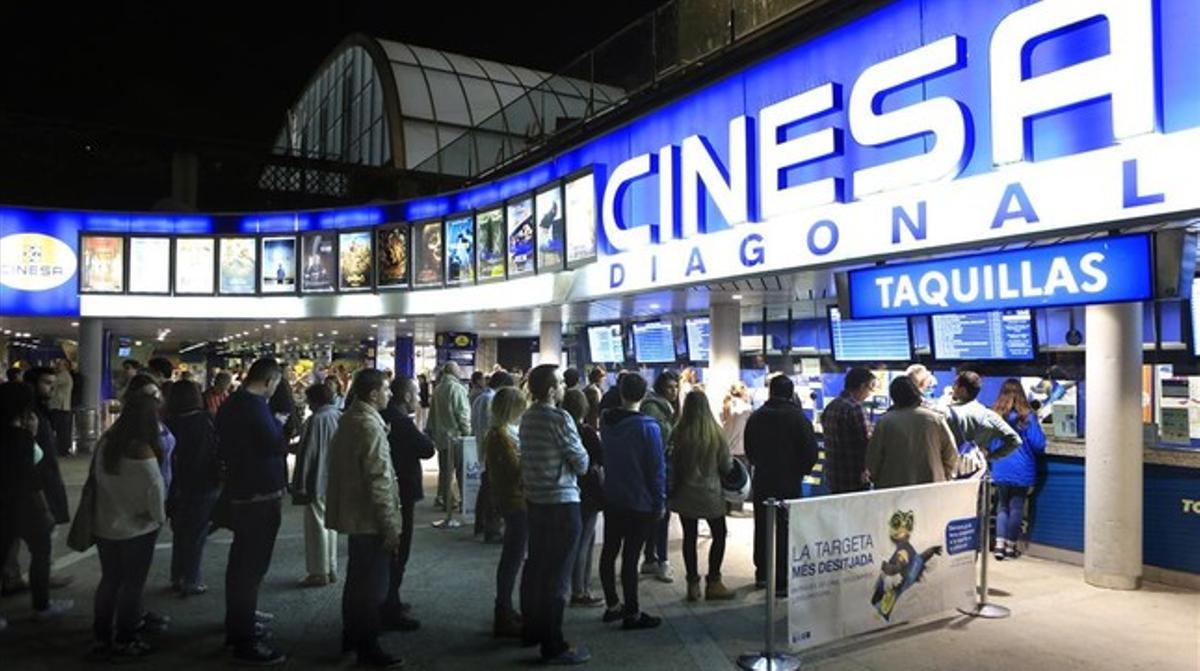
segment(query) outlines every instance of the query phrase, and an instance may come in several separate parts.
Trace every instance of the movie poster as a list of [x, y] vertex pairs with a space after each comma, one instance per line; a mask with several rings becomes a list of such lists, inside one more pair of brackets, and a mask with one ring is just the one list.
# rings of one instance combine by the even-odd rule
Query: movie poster
[[441, 286], [443, 282], [443, 256], [442, 223], [440, 221], [421, 224], [416, 226], [415, 253], [415, 287], [432, 287]]
[[336, 251], [333, 233], [320, 233], [313, 235], [305, 236], [302, 240], [302, 250], [303, 266], [301, 274], [301, 288], [303, 292], [328, 292], [333, 291], [335, 287], [334, 283], [336, 267]]
[[260, 275], [262, 293], [283, 293], [294, 292], [296, 288], [296, 237], [267, 237], [262, 239], [262, 262]]
[[565, 188], [566, 239], [567, 245], [566, 264], [573, 267], [595, 260], [597, 255], [595, 200], [595, 183], [593, 173], [588, 173], [566, 183]]
[[80, 293], [120, 293], [124, 291], [124, 239], [116, 236], [83, 236], [81, 240]]
[[494, 279], [502, 279], [506, 277], [505, 255], [504, 212], [503, 207], [482, 211], [477, 214], [477, 227], [476, 242], [478, 250], [478, 278], [481, 282]]
[[507, 211], [508, 233], [507, 232], [509, 278], [532, 274], [535, 270], [535, 239], [533, 211], [533, 198], [526, 198], [508, 204]]
[[379, 229], [378, 236], [378, 287], [383, 288], [407, 287], [410, 281], [409, 270], [409, 236], [410, 228], [406, 223]]
[[257, 251], [255, 238], [221, 238], [219, 244], [219, 294], [239, 295], [254, 294], [256, 289], [256, 267]]
[[474, 282], [475, 268], [475, 261], [474, 220], [472, 216], [466, 215], [445, 220], [445, 229], [446, 260], [447, 270], [446, 276], [448, 285], [468, 284]]
[[143, 294], [167, 294], [170, 290], [170, 239], [163, 237], [134, 237], [129, 240], [130, 263], [129, 282], [129, 292]]
[[349, 291], [369, 290], [372, 284], [373, 264], [372, 235], [369, 231], [339, 233], [339, 285], [342, 290]]
[[537, 194], [535, 201], [535, 214], [537, 222], [537, 272], [552, 272], [563, 269], [565, 258], [564, 227], [564, 217], [561, 188], [555, 187]]
[[[211, 295], [214, 291], [214, 279], [216, 246], [213, 238], [176, 238], [175, 243], [175, 294], [200, 294]], [[249, 241], [252, 249], [254, 241]], [[252, 270], [248, 277], [253, 278]]]

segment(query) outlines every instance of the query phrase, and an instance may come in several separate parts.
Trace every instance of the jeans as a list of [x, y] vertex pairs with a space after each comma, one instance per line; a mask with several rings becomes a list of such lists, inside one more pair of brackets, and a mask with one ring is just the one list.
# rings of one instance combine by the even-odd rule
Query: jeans
[[19, 581], [21, 573], [17, 558], [20, 541], [24, 541], [30, 554], [29, 581], [33, 610], [43, 610], [49, 606], [49, 582], [52, 544], [51, 537], [53, 527], [39, 515], [13, 520], [5, 520], [16, 522], [11, 526], [5, 525], [4, 536], [0, 540], [0, 552], [3, 552], [6, 563], [10, 555], [15, 569], [15, 577], [5, 575], [5, 583]]
[[599, 572], [608, 608], [612, 608], [621, 603], [616, 591], [615, 570], [616, 557], [620, 554], [622, 560], [621, 577], [626, 613], [635, 614], [640, 610], [638, 595], [638, 559], [648, 536], [657, 525], [658, 515], [650, 512], [606, 510], [604, 536], [599, 565]]
[[996, 537], [1016, 544], [1019, 539], [1024, 518], [1025, 506], [1029, 488], [1024, 486], [1006, 485], [996, 485], [997, 494]]
[[[529, 536], [527, 511], [519, 510], [504, 515], [504, 530], [502, 551], [496, 574], [497, 590], [495, 605], [497, 611], [508, 613], [514, 611], [512, 594], [519, 573], [526, 558]], [[527, 596], [532, 580], [523, 580], [521, 586], [521, 606], [523, 611], [531, 607], [532, 603]]]
[[397, 617], [401, 615], [401, 607], [400, 590], [403, 580], [407, 563], [410, 557], [413, 537], [415, 501], [402, 502], [401, 511], [402, 515], [402, 528], [397, 552], [390, 558], [389, 575], [386, 596], [382, 612], [386, 617]]
[[[774, 588], [778, 591], [786, 591], [788, 575], [787, 566], [788, 534], [788, 508], [779, 506], [776, 511], [775, 550], [776, 584]], [[766, 546], [766, 515], [767, 507], [763, 503], [756, 501], [754, 505], [754, 512], [755, 530], [753, 555], [755, 567], [755, 576], [756, 582], [763, 582], [767, 581]]]
[[646, 541], [644, 558], [646, 562], [655, 563], [664, 563], [668, 561], [668, 554], [667, 549], [671, 515], [669, 511], [661, 520], [657, 520]]
[[540, 642], [542, 659], [554, 658], [569, 649], [562, 632], [563, 616], [569, 589], [575, 549], [581, 532], [580, 503], [540, 504], [528, 503], [529, 545], [529, 557], [525, 569], [526, 580], [529, 584], [530, 604], [525, 613], [525, 640]]
[[337, 557], [338, 545], [338, 532], [326, 528], [325, 523], [326, 502], [324, 498], [314, 497], [310, 503], [304, 507], [304, 526], [306, 569], [307, 574], [311, 576], [325, 576], [338, 573]]
[[572, 596], [585, 596], [590, 594], [590, 584], [596, 528], [599, 511], [589, 510], [585, 512], [581, 511], [582, 529], [575, 552], [576, 556], [572, 573]]
[[390, 569], [390, 558], [382, 536], [378, 534], [354, 534], [349, 536], [348, 549], [347, 575], [343, 591], [342, 612], [346, 639], [359, 653], [376, 650], [381, 629], [380, 612], [387, 595]]
[[171, 580], [173, 584], [181, 584], [186, 587], [193, 587], [203, 584], [202, 569], [202, 556], [209, 530], [211, 514], [220, 492], [215, 490], [209, 493], [178, 495], [173, 505], [172, 526], [173, 533], [171, 563]]
[[[724, 517], [706, 519], [712, 537], [709, 551], [707, 576], [709, 580], [719, 579], [721, 575], [721, 568], [725, 551], [727, 531], [726, 522]], [[698, 531], [698, 518], [688, 518], [681, 515], [680, 518], [683, 529], [683, 555], [687, 578], [688, 582], [697, 582], [699, 577], [697, 551]]]
[[57, 445], [53, 446], [45, 446], [46, 449], [56, 449], [60, 456], [69, 456], [73, 443], [73, 424], [74, 417], [71, 410], [50, 410], [49, 413], [52, 426], [55, 432]]
[[281, 520], [281, 498], [249, 503], [231, 503], [231, 523], [233, 534], [233, 541], [230, 549], [226, 574], [226, 613], [225, 624], [227, 637], [236, 647], [252, 645], [254, 641], [254, 613], [257, 608], [258, 594], [262, 581], [268, 570]]
[[[151, 563], [159, 530], [133, 538], [120, 540], [97, 539], [97, 547], [101, 568], [101, 578], [95, 592], [93, 633], [100, 644], [127, 643], [135, 638], [137, 628], [143, 616], [142, 595]], [[114, 615], [116, 625], [114, 638]]]

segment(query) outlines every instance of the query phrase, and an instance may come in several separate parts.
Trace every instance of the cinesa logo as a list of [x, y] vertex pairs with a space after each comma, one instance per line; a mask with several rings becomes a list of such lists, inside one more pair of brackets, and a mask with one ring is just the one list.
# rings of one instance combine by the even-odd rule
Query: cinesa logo
[[55, 288], [69, 281], [76, 273], [77, 261], [75, 253], [69, 246], [56, 238], [41, 234], [23, 233], [0, 237], [0, 285], [23, 291], [44, 291]]

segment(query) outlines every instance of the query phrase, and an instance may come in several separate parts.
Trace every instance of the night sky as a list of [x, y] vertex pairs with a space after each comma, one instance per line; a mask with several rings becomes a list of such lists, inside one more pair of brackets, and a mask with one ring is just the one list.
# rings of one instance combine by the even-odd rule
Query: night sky
[[243, 1], [239, 2], [5, 2], [0, 10], [1, 112], [75, 125], [111, 127], [198, 138], [270, 143], [281, 126], [284, 113], [322, 61], [345, 36], [354, 32], [545, 70], [556, 70], [658, 5], [663, 0], [607, 0], [602, 3], [548, 2], [332, 2], [316, 3]]

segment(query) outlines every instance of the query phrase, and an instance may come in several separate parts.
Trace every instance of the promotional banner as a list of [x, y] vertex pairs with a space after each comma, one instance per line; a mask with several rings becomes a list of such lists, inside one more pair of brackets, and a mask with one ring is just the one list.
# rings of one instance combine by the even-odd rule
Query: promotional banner
[[372, 284], [373, 264], [372, 233], [367, 230], [339, 234], [339, 288], [344, 291], [365, 290], [370, 289]]
[[566, 260], [569, 266], [574, 267], [593, 261], [597, 258], [597, 250], [595, 176], [591, 172], [566, 182], [565, 188], [565, 218], [567, 251]]
[[504, 210], [499, 208], [479, 212], [477, 216], [478, 271], [477, 275], [480, 281], [506, 278], [505, 256]]
[[302, 292], [328, 292], [334, 290], [334, 281], [336, 269], [336, 252], [333, 234], [326, 233], [303, 237], [303, 251]]
[[130, 256], [128, 289], [129, 293], [165, 294], [170, 293], [171, 239], [166, 237], [130, 237], [129, 242], [129, 252]]
[[216, 247], [214, 238], [189, 238], [175, 239], [175, 291], [176, 295], [187, 294], [212, 294], [214, 290], [214, 280]]
[[116, 236], [81, 236], [81, 272], [79, 293], [121, 293], [124, 289], [124, 239]]
[[789, 643], [794, 650], [805, 649], [872, 630], [957, 608], [971, 606], [975, 599], [975, 561], [977, 541], [976, 506], [979, 484], [978, 480], [950, 482], [789, 501], [789, 565], [778, 569], [789, 571]]
[[297, 245], [295, 237], [287, 237], [270, 237], [262, 239], [261, 289], [263, 293], [283, 293], [296, 291], [296, 273]]
[[448, 285], [468, 284], [474, 282], [475, 264], [474, 220], [471, 215], [449, 218], [445, 223], [446, 258], [447, 267], [446, 280]]
[[526, 198], [507, 205], [508, 247], [508, 277], [512, 278], [533, 273], [535, 269], [535, 237], [533, 215], [533, 199]]
[[556, 185], [554, 188], [537, 193], [535, 200], [535, 217], [537, 221], [537, 269], [539, 273], [563, 270], [565, 258], [564, 229], [564, 218], [561, 189]]
[[406, 223], [380, 229], [378, 233], [379, 248], [378, 253], [379, 276], [378, 281], [378, 287], [385, 288], [407, 287], [410, 281], [409, 272], [409, 227]]
[[219, 293], [227, 295], [252, 294], [256, 291], [256, 273], [257, 253], [255, 238], [221, 238], [219, 244]]
[[475, 437], [468, 436], [462, 438], [463, 471], [464, 475], [462, 486], [463, 516], [465, 521], [470, 522], [474, 520], [480, 488], [483, 468], [481, 462]]
[[417, 235], [415, 241], [415, 287], [440, 287], [443, 283], [443, 261], [444, 247], [442, 237], [442, 222], [430, 222], [416, 226]]

